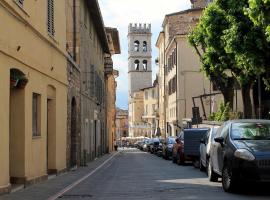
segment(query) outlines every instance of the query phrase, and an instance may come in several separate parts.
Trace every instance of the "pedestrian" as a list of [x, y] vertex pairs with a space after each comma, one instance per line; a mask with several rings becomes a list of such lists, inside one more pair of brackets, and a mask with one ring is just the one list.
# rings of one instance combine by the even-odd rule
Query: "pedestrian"
[[114, 148], [116, 152], [118, 150], [118, 146], [116, 140], [114, 138]]

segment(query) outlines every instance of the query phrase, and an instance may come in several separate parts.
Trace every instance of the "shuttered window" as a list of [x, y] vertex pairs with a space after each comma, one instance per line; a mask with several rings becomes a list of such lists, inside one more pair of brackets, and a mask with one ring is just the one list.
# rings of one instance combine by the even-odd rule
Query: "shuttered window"
[[54, 0], [47, 0], [48, 4], [47, 5], [47, 25], [48, 33], [52, 36], [56, 35], [55, 34], [54, 23]]

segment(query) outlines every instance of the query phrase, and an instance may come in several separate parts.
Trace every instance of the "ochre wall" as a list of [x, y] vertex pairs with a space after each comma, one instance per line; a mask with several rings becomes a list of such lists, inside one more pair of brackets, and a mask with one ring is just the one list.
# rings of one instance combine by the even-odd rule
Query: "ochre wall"
[[[66, 107], [67, 97], [67, 79], [66, 70], [67, 64], [65, 52], [66, 38], [65, 0], [54, 1], [55, 14], [55, 36], [51, 37], [47, 32], [47, 1], [25, 1], [22, 9], [12, 0], [0, 1], [0, 20], [5, 22], [5, 28], [0, 29], [0, 106], [0, 131], [0, 167], [1, 171], [0, 176], [0, 189], [8, 185], [10, 175], [28, 180], [43, 176], [47, 174], [47, 85], [51, 85], [55, 88], [56, 94], [56, 134], [54, 143], [55, 147], [53, 154], [55, 154], [53, 168], [58, 171], [62, 170], [66, 168], [66, 125], [67, 111]], [[24, 101], [22, 110], [11, 109], [11, 120], [9, 120], [10, 84], [10, 68], [15, 68], [21, 71], [25, 74], [29, 81], [24, 89], [24, 94], [22, 98]], [[32, 137], [32, 97], [33, 93], [37, 93], [41, 95], [41, 136], [37, 137]], [[21, 153], [20, 160], [9, 155], [9, 136], [19, 133], [18, 127], [22, 128], [20, 138], [12, 137], [12, 142], [15, 146], [12, 151]], [[24, 121], [14, 119], [12, 113], [18, 116], [18, 113], [24, 117]], [[11, 102], [18, 105], [18, 100], [14, 99]], [[11, 130], [9, 130], [10, 121], [12, 126]], [[9, 173], [9, 164], [11, 170]], [[20, 92], [23, 92], [22, 88]]]

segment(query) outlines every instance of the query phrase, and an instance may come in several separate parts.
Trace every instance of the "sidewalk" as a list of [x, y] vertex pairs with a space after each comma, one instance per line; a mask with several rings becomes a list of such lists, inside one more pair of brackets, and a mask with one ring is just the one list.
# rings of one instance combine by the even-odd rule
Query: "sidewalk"
[[50, 197], [56, 194], [60, 191], [66, 187], [70, 185], [79, 179], [83, 177], [92, 171], [93, 171], [108, 159], [113, 156], [116, 152], [112, 152], [111, 154], [106, 154], [103, 156], [89, 163], [87, 167], [80, 167], [74, 171], [69, 171], [49, 180], [30, 186], [26, 188], [13, 193], [8, 194], [0, 196], [0, 200], [46, 200]]

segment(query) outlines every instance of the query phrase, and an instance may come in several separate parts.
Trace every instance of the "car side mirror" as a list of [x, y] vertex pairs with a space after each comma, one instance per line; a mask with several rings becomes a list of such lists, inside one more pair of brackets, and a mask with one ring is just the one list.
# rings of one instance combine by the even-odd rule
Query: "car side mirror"
[[201, 144], [205, 144], [205, 141], [203, 137], [200, 141]]
[[224, 143], [224, 138], [222, 137], [216, 137], [218, 138], [214, 138], [214, 141], [219, 143], [222, 144]]

